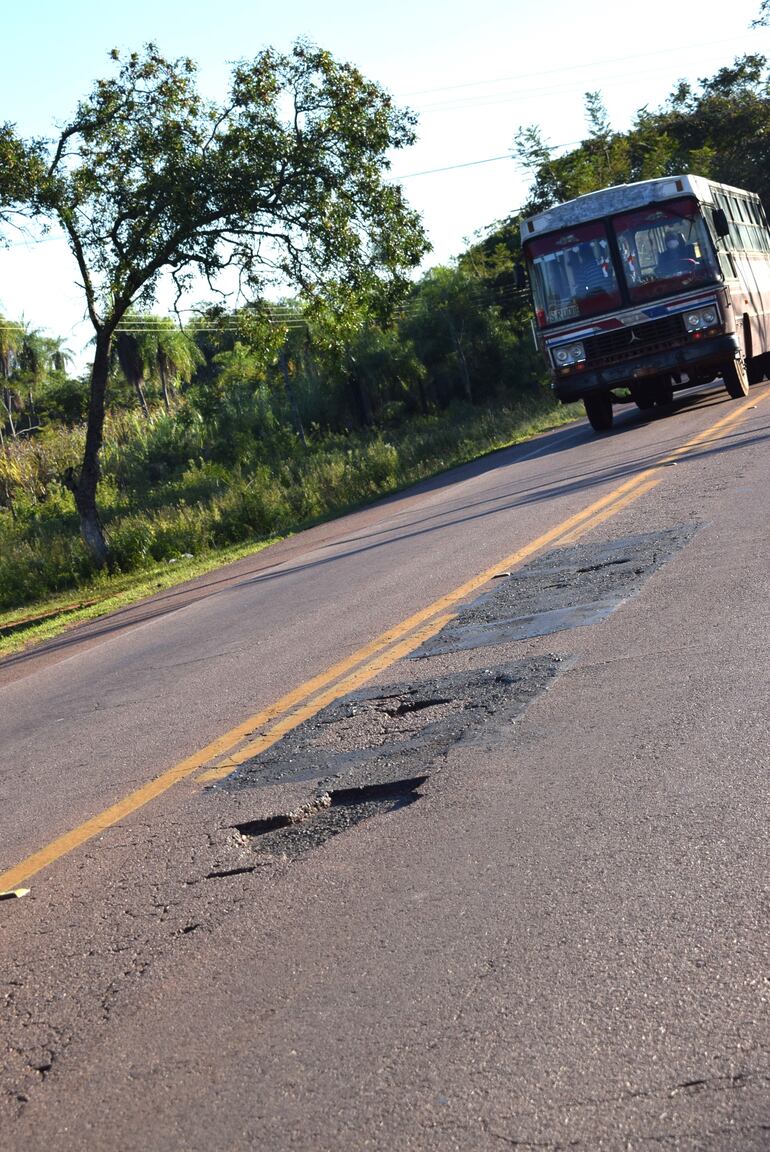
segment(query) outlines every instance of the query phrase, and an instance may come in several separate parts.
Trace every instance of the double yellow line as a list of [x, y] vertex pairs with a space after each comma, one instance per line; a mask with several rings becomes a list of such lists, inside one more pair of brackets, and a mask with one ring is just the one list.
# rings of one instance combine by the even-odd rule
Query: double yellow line
[[[601, 498], [411, 616], [321, 674], [309, 680], [225, 734], [96, 815], [61, 836], [0, 875], [0, 895], [13, 890], [46, 867], [141, 808], [183, 780], [195, 776], [197, 782], [211, 782], [226, 777], [236, 766], [266, 750], [291, 730], [336, 699], [359, 687], [416, 649], [457, 615], [454, 609], [503, 570], [512, 570], [548, 546], [570, 543], [601, 524], [660, 483], [664, 468], [710, 439], [719, 438], [757, 404], [755, 396], [733, 409], [725, 416]], [[770, 393], [767, 389], [760, 396], [764, 400]]]

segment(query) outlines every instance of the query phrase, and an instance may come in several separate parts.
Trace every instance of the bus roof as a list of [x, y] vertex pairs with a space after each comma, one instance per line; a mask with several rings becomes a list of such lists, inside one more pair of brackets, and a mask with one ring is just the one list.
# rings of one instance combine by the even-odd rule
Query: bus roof
[[686, 195], [695, 196], [699, 201], [713, 204], [713, 189], [745, 195], [753, 195], [742, 190], [717, 183], [693, 174], [683, 174], [605, 188], [557, 205], [521, 222], [521, 237], [523, 242], [533, 236], [572, 226], [602, 217]]

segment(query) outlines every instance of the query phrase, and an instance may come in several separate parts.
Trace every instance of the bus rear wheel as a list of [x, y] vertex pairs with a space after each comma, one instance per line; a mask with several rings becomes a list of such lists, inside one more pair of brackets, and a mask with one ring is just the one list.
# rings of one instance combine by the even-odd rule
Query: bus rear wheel
[[754, 385], [761, 382], [765, 374], [765, 369], [764, 358], [760, 356], [752, 358], [746, 362], [746, 368], [748, 380], [750, 385]]
[[652, 379], [641, 384], [637, 383], [631, 386], [630, 391], [632, 400], [641, 411], [649, 411], [655, 407], [663, 407], [670, 406], [673, 401], [673, 381], [671, 376], [664, 376]]
[[630, 387], [630, 392], [632, 400], [640, 411], [648, 411], [654, 408], [656, 400], [654, 392], [647, 386], [634, 385]]
[[592, 428], [598, 432], [611, 430], [613, 422], [613, 414], [612, 399], [608, 393], [599, 392], [584, 396], [584, 404], [587, 416]]
[[770, 353], [765, 353], [747, 360], [746, 365], [749, 384], [754, 385], [759, 383], [766, 378], [770, 378]]
[[744, 359], [738, 359], [725, 365], [722, 375], [726, 389], [731, 398], [740, 399], [748, 395], [749, 389], [749, 382]]

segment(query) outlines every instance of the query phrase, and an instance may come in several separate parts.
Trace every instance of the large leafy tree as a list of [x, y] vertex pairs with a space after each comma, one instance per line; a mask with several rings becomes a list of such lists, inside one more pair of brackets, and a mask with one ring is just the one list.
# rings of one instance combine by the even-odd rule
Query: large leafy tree
[[219, 104], [204, 99], [197, 89], [195, 65], [188, 59], [168, 60], [151, 44], [122, 61], [114, 51], [115, 75], [98, 81], [55, 141], [22, 141], [11, 125], [0, 126], [0, 217], [20, 213], [53, 222], [63, 229], [78, 268], [95, 342], [83, 465], [71, 479], [83, 537], [99, 565], [109, 564], [110, 552], [97, 511], [96, 497], [112, 344], [121, 321], [131, 308], [150, 305], [163, 272], [171, 276], [182, 294], [197, 273], [213, 284], [226, 269], [237, 269], [240, 285], [258, 294], [270, 278], [291, 283], [310, 295], [322, 293], [325, 284], [342, 280], [361, 289], [384, 282], [395, 294], [428, 247], [418, 217], [405, 203], [400, 188], [383, 179], [389, 152], [413, 142], [413, 116], [394, 107], [388, 94], [353, 68], [313, 45], [299, 41], [287, 55], [268, 49], [234, 68], [228, 98]]
[[559, 157], [554, 157], [539, 128], [534, 125], [519, 129], [514, 140], [513, 154], [532, 178], [527, 202], [523, 210], [525, 215], [541, 211], [553, 205], [604, 187], [660, 175], [670, 160], [673, 147], [658, 116], [652, 117], [644, 110], [639, 111], [633, 130], [627, 134], [612, 131], [600, 92], [589, 92], [584, 95], [588, 135], [579, 147]]
[[668, 139], [670, 152], [664, 173], [689, 170], [722, 182], [756, 191], [762, 198], [766, 209], [770, 209], [770, 85], [766, 59], [763, 55], [749, 54], [718, 70], [713, 77], [700, 80], [698, 87], [683, 83], [677, 86], [666, 106], [652, 118], [658, 134]]
[[[293, 345], [294, 359], [308, 383], [311, 395], [315, 394], [320, 420], [331, 427], [370, 426], [393, 420], [404, 407], [416, 407], [410, 402], [412, 393], [422, 398], [421, 405], [425, 408], [423, 385], [426, 370], [418, 360], [411, 342], [402, 328], [388, 321], [375, 299], [354, 298], [341, 289], [327, 308], [314, 310], [306, 335], [294, 330], [289, 346]], [[319, 379], [331, 385], [320, 396]]]

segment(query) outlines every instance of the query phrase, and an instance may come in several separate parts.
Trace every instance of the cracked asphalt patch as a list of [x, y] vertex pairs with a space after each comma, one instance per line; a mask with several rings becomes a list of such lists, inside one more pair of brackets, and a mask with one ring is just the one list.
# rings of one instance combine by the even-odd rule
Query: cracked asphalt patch
[[[236, 826], [236, 835], [252, 854], [293, 858], [372, 815], [403, 805], [396, 789], [439, 769], [451, 747], [473, 740], [479, 729], [493, 721], [498, 728], [514, 721], [558, 672], [561, 662], [557, 656], [541, 656], [358, 690], [335, 701], [282, 738], [276, 745], [245, 763], [211, 789], [243, 794], [246, 789], [310, 782], [316, 785], [316, 796], [298, 813], [286, 813]], [[640, 590], [645, 580], [689, 542], [699, 525], [688, 525], [597, 543], [584, 543], [552, 551], [513, 574], [460, 612], [459, 618], [412, 654], [412, 658], [436, 656], [529, 638], [599, 621]], [[341, 787], [363, 790], [391, 786], [392, 796], [363, 797], [342, 805], [332, 798], [342, 796]], [[211, 873], [210, 879], [231, 875], [231, 869]]]
[[579, 544], [551, 551], [503, 580], [492, 590], [461, 610], [457, 619], [411, 654], [412, 660], [458, 651], [520, 640], [599, 622], [639, 591], [646, 580], [690, 541], [699, 528], [696, 523], [594, 544]]
[[439, 767], [448, 750], [461, 741], [470, 740], [480, 727], [493, 720], [504, 724], [512, 722], [549, 684], [562, 665], [558, 657], [545, 656], [511, 661], [492, 667], [437, 676], [415, 683], [408, 681], [358, 690], [331, 704], [289, 733], [273, 747], [246, 762], [214, 789], [237, 790], [290, 782], [314, 781], [327, 791], [343, 782], [346, 787], [364, 787], [395, 782], [430, 773]]

